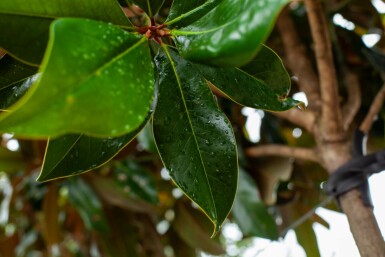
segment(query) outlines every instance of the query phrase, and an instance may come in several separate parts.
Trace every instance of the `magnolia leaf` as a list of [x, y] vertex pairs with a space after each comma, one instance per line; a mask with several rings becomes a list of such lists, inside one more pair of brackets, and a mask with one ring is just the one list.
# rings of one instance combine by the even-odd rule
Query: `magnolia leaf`
[[174, 0], [171, 7], [168, 18], [167, 17], [166, 24], [167, 24], [177, 28], [187, 26], [194, 22], [206, 14], [224, 0], [198, 0], [194, 1]]
[[206, 82], [192, 65], [172, 51], [165, 48], [160, 50], [155, 60], [159, 75], [159, 90], [158, 101], [153, 120], [154, 137], [161, 157], [173, 180], [189, 198], [199, 205], [215, 225], [215, 234], [230, 211], [235, 195], [237, 183], [237, 156], [235, 140], [231, 126], [226, 116], [220, 111]]
[[[72, 133], [101, 137], [117, 137], [133, 131], [142, 124], [150, 110], [154, 92], [154, 82], [153, 67], [146, 37], [128, 33], [112, 25], [95, 21], [73, 18], [55, 20], [51, 29], [51, 38], [46, 57], [42, 70], [43, 74], [29, 92], [7, 112], [0, 117], [0, 130], [14, 133], [18, 136], [33, 138], [42, 138]], [[140, 73], [137, 72], [137, 67], [141, 67]]]
[[59, 178], [77, 175], [98, 168], [110, 160], [132, 141], [147, 122], [147, 119], [139, 128], [132, 132], [120, 137], [112, 138], [98, 138], [87, 136], [83, 134], [69, 134], [53, 139], [49, 139], [43, 164], [42, 170], [37, 180], [41, 182]]
[[[288, 74], [282, 63], [281, 59], [269, 48], [262, 46], [256, 57], [243, 68], [218, 68], [205, 65], [196, 65], [205, 78], [213, 84], [217, 88], [231, 99], [236, 102], [242, 105], [258, 109], [263, 109], [273, 111], [283, 111], [297, 106], [300, 102], [287, 97], [291, 84]], [[248, 70], [248, 73], [242, 69]]]
[[125, 16], [117, 1], [113, 0], [84, 0], [80, 1], [74, 0], [52, 0], [48, 1], [34, 0], [22, 1], [24, 0], [0, 0], [0, 25], [1, 29], [0, 46], [13, 55], [29, 63], [37, 65], [41, 62], [47, 45], [49, 28], [50, 24], [55, 18], [66, 17], [77, 17], [88, 18], [108, 22], [127, 27], [131, 26], [129, 21]]
[[242, 1], [236, 0], [224, 0], [216, 7], [204, 16], [188, 26], [171, 32], [175, 37], [177, 47], [181, 55], [190, 60], [198, 62], [223, 66], [240, 66], [251, 60], [256, 54], [260, 48], [261, 43], [265, 41], [273, 26], [278, 13], [287, 2], [287, 0], [278, 0], [264, 1], [246, 0]]
[[34, 81], [34, 77], [33, 75], [37, 72], [37, 68], [26, 65], [12, 58], [8, 55], [7, 55], [0, 59], [0, 110], [6, 109], [17, 101], [29, 88]]

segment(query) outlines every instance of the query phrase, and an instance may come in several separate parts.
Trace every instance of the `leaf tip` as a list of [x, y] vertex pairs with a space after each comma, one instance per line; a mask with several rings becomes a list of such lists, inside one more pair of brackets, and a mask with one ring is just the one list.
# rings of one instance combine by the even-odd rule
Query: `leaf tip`
[[214, 225], [214, 229], [212, 234], [210, 238], [215, 238], [221, 230], [222, 226], [221, 225], [216, 222], [218, 221], [213, 221]]

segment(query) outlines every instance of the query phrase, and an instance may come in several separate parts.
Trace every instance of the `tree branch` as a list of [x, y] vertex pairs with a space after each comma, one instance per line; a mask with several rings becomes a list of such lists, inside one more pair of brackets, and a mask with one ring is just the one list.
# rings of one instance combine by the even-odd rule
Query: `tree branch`
[[295, 147], [291, 147], [286, 145], [280, 145], [276, 144], [278, 145], [264, 145], [247, 148], [245, 151], [245, 154], [250, 157], [276, 156], [290, 157], [295, 158], [312, 161], [319, 163], [320, 161], [314, 149], [306, 148]]
[[343, 125], [344, 130], [348, 130], [348, 129], [351, 124], [361, 105], [361, 92], [358, 77], [353, 73], [349, 71], [345, 73], [344, 79], [345, 85], [347, 90], [348, 96], [347, 100], [342, 109]]
[[288, 9], [286, 8], [281, 13], [277, 21], [277, 27], [282, 38], [288, 65], [293, 74], [298, 77], [298, 83], [301, 91], [305, 93], [309, 101], [309, 109], [316, 112], [321, 108], [321, 99], [319, 89], [319, 84], [316, 72], [312, 69], [312, 64], [307, 55], [306, 51], [306, 47], [300, 39], [300, 38], [293, 22]]
[[323, 127], [321, 131], [323, 132], [322, 136], [325, 141], [329, 142], [342, 140], [345, 135], [343, 131], [341, 110], [339, 104], [339, 99], [337, 79], [336, 73], [333, 60], [331, 44], [329, 33], [327, 29], [328, 27], [324, 15], [323, 9], [319, 0], [305, 0], [310, 27], [313, 40], [320, 83], [320, 88], [322, 103], [322, 109], [321, 124]]
[[284, 119], [306, 130], [310, 133], [314, 133], [315, 120], [315, 116], [312, 112], [308, 111], [302, 111], [298, 109], [293, 108], [284, 112], [270, 112], [275, 116]]
[[385, 83], [377, 94], [371, 106], [369, 111], [364, 120], [361, 124], [360, 126], [360, 130], [366, 133], [369, 133], [370, 130], [375, 119], [375, 118], [381, 109], [383, 105], [385, 98]]

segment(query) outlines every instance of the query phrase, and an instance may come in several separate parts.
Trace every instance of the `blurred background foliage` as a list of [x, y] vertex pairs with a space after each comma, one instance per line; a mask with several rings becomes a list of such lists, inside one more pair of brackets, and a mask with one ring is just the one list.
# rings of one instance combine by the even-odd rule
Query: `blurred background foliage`
[[[210, 240], [211, 223], [172, 182], [158, 155], [152, 136], [151, 125], [146, 126], [139, 136], [112, 160], [100, 168], [80, 176], [43, 183], [36, 182], [43, 160], [46, 141], [15, 140], [9, 133], [1, 136], [0, 153], [0, 257], [84, 256], [96, 257], [103, 256], [157, 257], [163, 256], [192, 257], [204, 253], [217, 256], [242, 256], [242, 252], [250, 246], [254, 237], [276, 240], [285, 235], [288, 227], [326, 198], [320, 186], [327, 178], [327, 173], [318, 165], [311, 162], [280, 157], [250, 158], [243, 153], [245, 149], [259, 144], [282, 143], [291, 146], [311, 147], [315, 145], [314, 139], [303, 130], [266, 112], [241, 107], [218, 95], [218, 102], [231, 121], [237, 138], [240, 162], [240, 172], [238, 192], [232, 212], [229, 216], [227, 225], [236, 226], [241, 232], [239, 237], [230, 240], [223, 233]], [[380, 4], [385, 5], [384, 1], [334, 0], [325, 0], [338, 73], [342, 73], [342, 61], [359, 77], [362, 88], [362, 105], [356, 123], [364, 116], [383, 82], [381, 75], [385, 68], [385, 40], [383, 36], [385, 17], [375, 6]], [[320, 256], [312, 225], [317, 222], [328, 228], [328, 223], [314, 213], [310, 218], [294, 229], [299, 242], [309, 257]], [[289, 8], [303, 42], [308, 46], [307, 52], [311, 53], [311, 40], [305, 8], [301, 2], [293, 1]], [[369, 143], [369, 150], [384, 148], [384, 110], [374, 125]], [[285, 55], [279, 33], [275, 29], [266, 44], [272, 48], [285, 60]], [[8, 67], [17, 62], [8, 56], [0, 58], [0, 77], [4, 78]], [[346, 86], [341, 82], [339, 101], [346, 101]], [[166, 16], [171, 3], [167, 0], [159, 15]], [[21, 72], [34, 74], [35, 69], [24, 65]], [[291, 95], [299, 93], [294, 76]], [[10, 99], [0, 90], [0, 105], [7, 105], [1, 99]], [[326, 208], [337, 211], [335, 204], [328, 204]], [[30, 79], [19, 83], [25, 83], [25, 90], [31, 82]], [[24, 92], [14, 92], [15, 99]], [[141, 19], [140, 14], [131, 19]]]

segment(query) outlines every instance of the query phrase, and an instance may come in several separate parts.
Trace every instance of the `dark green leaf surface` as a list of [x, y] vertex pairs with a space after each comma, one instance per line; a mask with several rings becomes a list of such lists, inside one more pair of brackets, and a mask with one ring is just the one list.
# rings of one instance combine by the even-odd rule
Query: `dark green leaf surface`
[[115, 138], [98, 138], [82, 135], [71, 134], [62, 136], [58, 138], [49, 140], [43, 164], [42, 170], [37, 180], [41, 182], [68, 176], [77, 175], [99, 167], [111, 159], [123, 148], [134, 139], [137, 134], [143, 127], [145, 123], [145, 121], [138, 129], [126, 135]]
[[213, 222], [217, 231], [229, 212], [235, 197], [237, 182], [237, 157], [235, 140], [230, 123], [224, 114], [220, 111], [204, 78], [198, 75], [192, 64], [184, 60], [173, 52], [165, 48], [166, 50], [161, 49], [156, 59], [156, 65], [160, 76], [158, 101], [153, 120], [153, 127], [155, 139], [160, 155], [174, 182], [185, 192], [188, 197], [198, 204]]
[[37, 72], [37, 68], [26, 65], [12, 58], [8, 55], [7, 55], [0, 59], [0, 110], [7, 108], [18, 100], [27, 90], [33, 82], [33, 75]]
[[137, 5], [143, 10], [151, 17], [153, 17], [159, 10], [163, 4], [164, 2], [164, 0], [128, 0], [131, 2]]
[[96, 230], [100, 232], [108, 232], [108, 227], [103, 210], [102, 205], [97, 195], [91, 187], [81, 179], [77, 178], [77, 179], [68, 180], [66, 184], [68, 189], [69, 196], [69, 200], [76, 208], [82, 218], [85, 225], [87, 229], [91, 229]]
[[224, 0], [200, 0], [192, 1], [178, 0], [174, 0], [171, 7], [168, 18], [167, 17], [166, 23], [173, 26], [178, 28], [187, 26], [199, 19], [206, 14]]
[[239, 226], [243, 234], [247, 236], [252, 236], [265, 238], [275, 240], [278, 238], [278, 233], [276, 225], [272, 217], [268, 213], [266, 208], [259, 196], [258, 190], [254, 182], [252, 177], [240, 169], [238, 189], [232, 212], [236, 222]]
[[[143, 122], [150, 110], [154, 88], [153, 67], [148, 46], [147, 39], [124, 31], [114, 26], [95, 21], [72, 18], [56, 20], [51, 29], [52, 37], [46, 59], [42, 68], [43, 74], [39, 80], [18, 103], [11, 108], [11, 112], [4, 114], [0, 120], [0, 130], [14, 133], [18, 136], [38, 138], [61, 135], [71, 133], [102, 137], [117, 137], [135, 130]], [[139, 74], [136, 67], [141, 67]]]
[[132, 197], [141, 199], [153, 204], [158, 204], [158, 196], [157, 191], [155, 187], [155, 182], [153, 178], [149, 172], [140, 166], [132, 160], [128, 160], [117, 165], [115, 172], [118, 182], [119, 186]]
[[242, 105], [258, 109], [264, 109], [274, 111], [283, 111], [298, 105], [298, 101], [286, 97], [290, 89], [291, 81], [279, 57], [269, 48], [262, 46], [261, 50], [253, 60], [245, 68], [250, 74], [239, 68], [217, 68], [204, 65], [195, 65], [207, 80], [234, 101]]
[[47, 1], [35, 0], [22, 1], [24, 0], [0, 0], [0, 27], [1, 29], [0, 46], [13, 55], [32, 64], [40, 64], [47, 44], [48, 38], [49, 25], [55, 18], [66, 17], [80, 17], [94, 19], [112, 23], [123, 26], [131, 26], [116, 0], [51, 0]]
[[172, 33], [175, 37], [177, 46], [180, 53], [183, 57], [193, 61], [212, 64], [222, 66], [240, 66], [251, 60], [259, 50], [260, 46], [266, 39], [272, 28], [279, 11], [287, 2], [287, 0], [245, 0], [241, 1], [237, 0], [224, 0], [215, 8], [200, 19], [190, 25], [179, 30], [173, 30]]
[[291, 83], [290, 77], [283, 64], [281, 59], [273, 50], [266, 46], [262, 44], [261, 48], [253, 60], [240, 68], [257, 79], [261, 81], [277, 94], [281, 96], [285, 96], [289, 93], [290, 89]]

